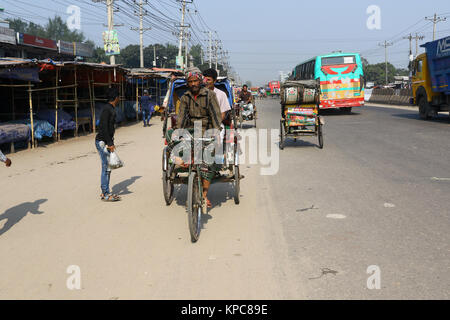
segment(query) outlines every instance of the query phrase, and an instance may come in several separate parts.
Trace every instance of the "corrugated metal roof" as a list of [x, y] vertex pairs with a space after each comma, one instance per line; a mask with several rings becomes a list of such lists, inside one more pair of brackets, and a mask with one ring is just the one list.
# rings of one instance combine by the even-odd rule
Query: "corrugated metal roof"
[[0, 67], [5, 67], [21, 65], [33, 65], [37, 64], [37, 60], [26, 59], [9, 57], [4, 57], [6, 58], [0, 58]]

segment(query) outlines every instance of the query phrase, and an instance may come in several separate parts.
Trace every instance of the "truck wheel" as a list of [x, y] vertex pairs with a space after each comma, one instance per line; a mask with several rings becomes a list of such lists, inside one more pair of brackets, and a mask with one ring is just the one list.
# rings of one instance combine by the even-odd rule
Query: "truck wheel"
[[422, 96], [419, 100], [419, 115], [421, 119], [426, 120], [432, 118], [429, 116], [430, 110], [430, 106], [426, 98]]

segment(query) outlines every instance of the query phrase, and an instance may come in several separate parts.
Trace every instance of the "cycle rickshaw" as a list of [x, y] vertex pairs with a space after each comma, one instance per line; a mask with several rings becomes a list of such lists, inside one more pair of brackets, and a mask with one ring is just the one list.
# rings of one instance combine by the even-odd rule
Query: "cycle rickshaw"
[[[187, 185], [187, 207], [189, 228], [192, 242], [196, 242], [199, 237], [202, 225], [201, 221], [203, 212], [204, 204], [201, 171], [205, 169], [205, 162], [195, 163], [194, 150], [198, 150], [201, 145], [206, 144], [206, 146], [216, 142], [211, 138], [195, 137], [190, 129], [182, 139], [177, 142], [173, 142], [172, 135], [176, 120], [176, 102], [174, 96], [182, 97], [187, 89], [187, 82], [183, 79], [178, 79], [172, 82], [168, 107], [165, 111], [166, 116], [164, 134], [166, 145], [163, 150], [162, 161], [162, 172], [163, 192], [165, 201], [168, 206], [174, 201], [174, 185]], [[238, 143], [237, 137], [234, 133], [234, 128], [236, 120], [232, 111], [230, 125], [225, 128], [226, 132], [223, 137], [223, 143], [224, 151], [222, 156], [216, 165], [218, 169], [210, 184], [221, 183], [232, 183], [234, 191], [233, 197], [235, 204], [239, 204], [240, 188], [240, 181], [241, 177], [239, 167]], [[179, 165], [171, 154], [173, 147], [178, 143], [184, 143], [190, 145], [191, 156], [189, 161], [183, 165]], [[216, 83], [216, 87], [226, 92], [231, 106], [233, 104], [233, 93], [228, 79], [221, 79]], [[168, 129], [169, 123], [169, 118], [172, 129]]]
[[285, 144], [286, 138], [293, 138], [295, 141], [298, 137], [307, 136], [318, 136], [318, 145], [321, 150], [323, 147], [323, 121], [319, 115], [319, 108], [320, 86], [318, 82], [314, 80], [297, 80], [295, 81], [288, 81], [283, 84], [281, 91], [281, 109], [280, 132], [280, 137], [279, 148], [283, 151]]

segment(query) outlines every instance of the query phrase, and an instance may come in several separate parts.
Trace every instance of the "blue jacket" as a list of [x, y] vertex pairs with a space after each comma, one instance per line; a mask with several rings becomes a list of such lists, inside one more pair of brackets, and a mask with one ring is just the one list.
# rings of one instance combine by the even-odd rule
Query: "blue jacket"
[[151, 105], [150, 96], [147, 96], [145, 95], [141, 97], [140, 101], [141, 105], [141, 109], [148, 112], [151, 111], [152, 107]]

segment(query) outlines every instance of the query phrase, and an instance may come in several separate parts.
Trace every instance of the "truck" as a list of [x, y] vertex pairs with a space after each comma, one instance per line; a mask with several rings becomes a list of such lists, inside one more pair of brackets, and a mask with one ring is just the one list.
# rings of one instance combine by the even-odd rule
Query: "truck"
[[425, 48], [425, 53], [421, 54], [413, 61], [412, 84], [413, 94], [412, 99], [412, 103], [418, 106], [420, 118], [425, 119], [429, 119], [435, 116], [440, 112], [450, 112], [450, 107], [450, 36], [420, 45]]

